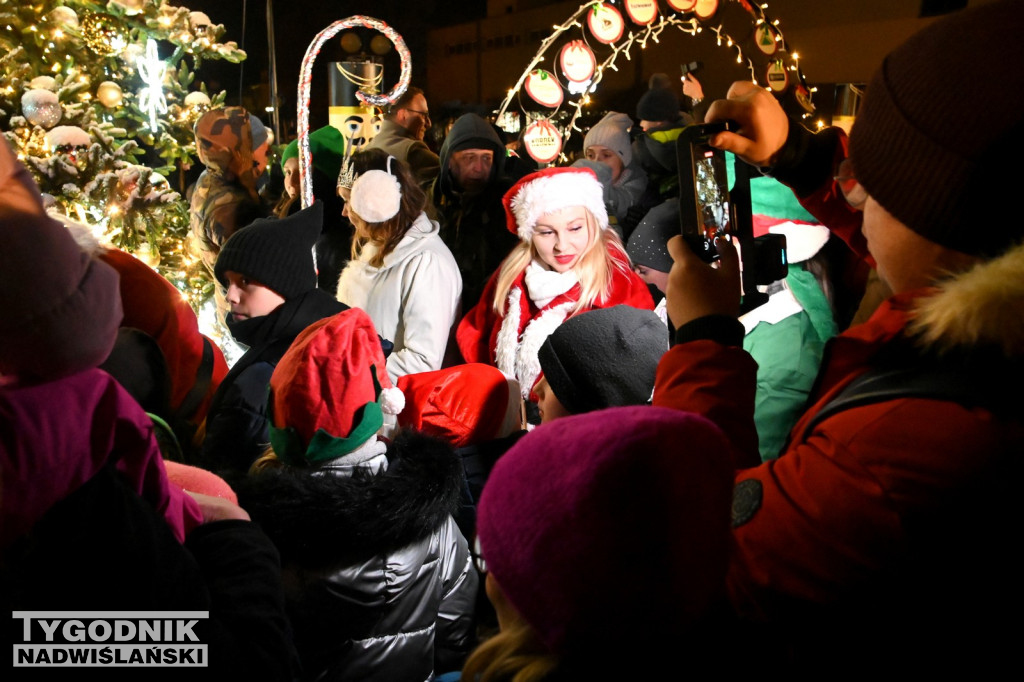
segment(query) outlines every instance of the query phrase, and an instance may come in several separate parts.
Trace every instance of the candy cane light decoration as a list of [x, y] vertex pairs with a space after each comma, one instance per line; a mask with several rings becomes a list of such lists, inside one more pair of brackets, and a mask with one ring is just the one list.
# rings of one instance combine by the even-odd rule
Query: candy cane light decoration
[[361, 15], [357, 15], [335, 22], [319, 33], [309, 46], [302, 61], [298, 88], [297, 125], [301, 195], [302, 208], [306, 208], [313, 204], [313, 192], [310, 178], [312, 158], [309, 142], [309, 106], [313, 64], [323, 44], [332, 38], [342, 30], [359, 26], [375, 30], [383, 34], [393, 43], [401, 61], [401, 71], [399, 79], [395, 86], [385, 94], [376, 94], [357, 91], [356, 96], [363, 103], [379, 107], [394, 103], [408, 88], [411, 77], [411, 59], [409, 51], [401, 36], [384, 22], [374, 18]]

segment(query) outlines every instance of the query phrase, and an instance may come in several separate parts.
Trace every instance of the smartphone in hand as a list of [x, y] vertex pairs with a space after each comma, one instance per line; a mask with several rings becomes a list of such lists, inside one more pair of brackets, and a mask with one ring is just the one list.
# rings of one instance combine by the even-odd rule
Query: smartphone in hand
[[689, 126], [683, 130], [677, 142], [677, 156], [680, 184], [680, 210], [681, 234], [690, 247], [706, 262], [712, 262], [719, 257], [714, 242], [716, 236], [725, 235], [730, 237], [735, 233], [734, 228], [735, 217], [730, 199], [725, 152], [709, 145], [708, 141], [715, 133], [736, 128], [731, 121]]

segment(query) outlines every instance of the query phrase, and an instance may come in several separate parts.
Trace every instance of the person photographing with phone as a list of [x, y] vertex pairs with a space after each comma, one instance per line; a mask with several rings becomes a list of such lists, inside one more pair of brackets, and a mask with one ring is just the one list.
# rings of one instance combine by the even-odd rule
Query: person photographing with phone
[[698, 70], [702, 67], [702, 62], [695, 61], [681, 66], [681, 82], [683, 95], [689, 99], [690, 109], [690, 113], [694, 120], [699, 123], [703, 121], [706, 106], [702, 106], [704, 103], [704, 92], [701, 84], [694, 74]]
[[[708, 109], [708, 121], [735, 120], [739, 129], [711, 136], [711, 145], [731, 151], [791, 187], [805, 208], [878, 269], [894, 293], [865, 324], [854, 325], [828, 343], [814, 390], [780, 457], [757, 466], [757, 439], [752, 418], [756, 365], [741, 347], [743, 328], [735, 318], [740, 297], [738, 256], [729, 242], [718, 238], [719, 263], [709, 268], [677, 236], [668, 243], [674, 262], [668, 284], [668, 314], [677, 328], [676, 343], [660, 362], [653, 404], [708, 415], [729, 436], [736, 470], [733, 512], [734, 551], [727, 579], [729, 599], [738, 616], [777, 634], [781, 665], [807, 671], [842, 660], [847, 669], [930, 670], [999, 670], [1010, 663], [1013, 635], [1000, 625], [1000, 613], [1015, 611], [1023, 602], [1008, 543], [1024, 438], [1019, 397], [999, 388], [1022, 379], [1024, 332], [1016, 312], [1024, 308], [1024, 224], [1010, 201], [1015, 179], [987, 171], [997, 159], [1022, 156], [1021, 62], [1024, 15], [1016, 2], [996, 1], [936, 21], [890, 53], [873, 78], [849, 138], [837, 127], [813, 134], [788, 117], [770, 92], [752, 83], [737, 83]], [[979, 197], [996, 197], [984, 203], [985, 230], [978, 230]]]

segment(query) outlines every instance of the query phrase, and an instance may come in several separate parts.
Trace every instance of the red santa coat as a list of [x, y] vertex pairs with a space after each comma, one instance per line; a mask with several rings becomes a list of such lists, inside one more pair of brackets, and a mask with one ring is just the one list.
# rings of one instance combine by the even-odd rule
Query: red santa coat
[[[517, 276], [510, 288], [504, 314], [496, 314], [492, 307], [497, 285], [498, 272], [492, 274], [477, 305], [467, 313], [458, 325], [456, 339], [463, 358], [468, 362], [480, 362], [496, 366], [508, 376], [514, 376], [519, 382], [525, 398], [541, 375], [537, 353], [544, 340], [566, 319], [573, 314], [572, 309], [580, 297], [581, 288], [578, 283], [566, 292], [554, 298], [542, 307], [538, 307], [531, 299], [525, 286], [525, 270]], [[598, 298], [593, 305], [578, 312], [623, 304], [642, 309], [654, 310], [654, 301], [646, 284], [630, 267], [628, 257], [620, 248], [610, 246], [613, 277], [608, 296]]]

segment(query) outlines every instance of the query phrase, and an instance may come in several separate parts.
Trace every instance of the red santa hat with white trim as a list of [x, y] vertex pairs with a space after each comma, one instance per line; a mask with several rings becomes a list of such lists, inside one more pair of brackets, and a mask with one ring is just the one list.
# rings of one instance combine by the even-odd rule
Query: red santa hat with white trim
[[536, 223], [543, 216], [576, 206], [583, 206], [592, 214], [601, 229], [610, 229], [607, 211], [604, 202], [604, 189], [594, 172], [587, 168], [575, 167], [552, 167], [527, 175], [520, 180], [504, 195], [503, 202], [506, 211], [508, 229], [526, 242], [532, 239]]

